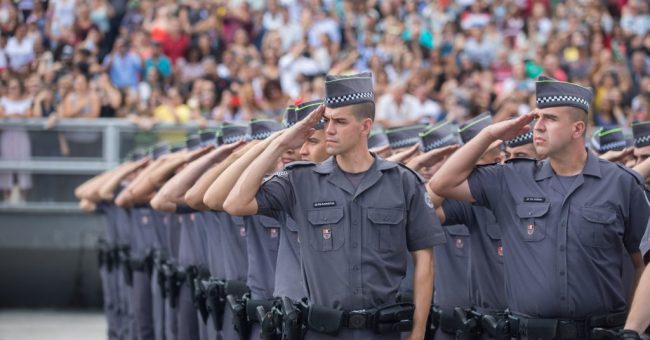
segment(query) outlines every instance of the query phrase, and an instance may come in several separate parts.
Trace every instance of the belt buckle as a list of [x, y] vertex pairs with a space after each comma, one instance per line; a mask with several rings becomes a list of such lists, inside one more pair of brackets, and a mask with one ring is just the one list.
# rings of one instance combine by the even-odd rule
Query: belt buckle
[[353, 311], [349, 312], [348, 325], [349, 329], [362, 329], [366, 328], [367, 321], [367, 317], [365, 311], [361, 310], [363, 311]]

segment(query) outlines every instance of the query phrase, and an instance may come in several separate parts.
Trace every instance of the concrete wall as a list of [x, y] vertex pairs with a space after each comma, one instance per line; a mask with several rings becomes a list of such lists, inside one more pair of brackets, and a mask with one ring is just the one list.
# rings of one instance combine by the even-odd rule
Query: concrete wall
[[100, 235], [104, 233], [105, 221], [101, 215], [88, 215], [71, 210], [43, 212], [0, 212], [0, 308], [13, 307], [101, 307], [101, 287], [97, 267], [96, 243]]

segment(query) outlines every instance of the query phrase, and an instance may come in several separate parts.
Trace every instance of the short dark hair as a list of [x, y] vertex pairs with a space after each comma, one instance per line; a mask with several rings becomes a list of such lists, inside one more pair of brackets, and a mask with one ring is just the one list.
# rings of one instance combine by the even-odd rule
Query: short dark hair
[[364, 102], [362, 103], [354, 104], [349, 106], [354, 115], [360, 120], [362, 119], [369, 118], [373, 121], [375, 120], [375, 106], [374, 102]]

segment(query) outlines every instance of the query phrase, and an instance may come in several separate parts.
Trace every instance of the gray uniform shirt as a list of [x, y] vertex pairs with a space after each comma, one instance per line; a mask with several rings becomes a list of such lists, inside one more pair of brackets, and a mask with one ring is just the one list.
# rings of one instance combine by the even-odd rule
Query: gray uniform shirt
[[472, 306], [480, 308], [502, 310], [507, 308], [505, 293], [505, 275], [503, 269], [503, 256], [504, 252], [501, 235], [501, 230], [494, 216], [490, 210], [483, 207], [473, 205], [465, 202], [453, 200], [446, 200], [442, 207], [446, 216], [445, 224], [456, 224], [461, 223], [466, 225], [470, 234], [469, 241], [470, 245], [469, 250], [469, 293]]
[[435, 257], [435, 268], [436, 272], [435, 279], [434, 304], [441, 307], [448, 308], [460, 307], [467, 308], [471, 306], [469, 294], [469, 257], [470, 249], [469, 232], [466, 226], [461, 224], [444, 226], [442, 230], [446, 231], [448, 243], [434, 247]]
[[405, 274], [407, 252], [429, 248], [445, 242], [445, 237], [420, 177], [407, 168], [377, 157], [356, 190], [338, 167], [333, 157], [319, 164], [295, 162], [263, 184], [256, 196], [259, 214], [272, 216], [279, 211], [287, 212], [296, 222], [299, 228], [302, 263], [308, 295], [312, 303], [330, 307], [351, 310], [374, 307], [394, 302], [401, 282]]
[[220, 245], [223, 250], [224, 272], [226, 280], [232, 280], [245, 281], [247, 276], [248, 266], [246, 240], [247, 231], [242, 217], [232, 216], [224, 212], [216, 212], [217, 216], [220, 222], [219, 226], [221, 229], [221, 238]]
[[640, 176], [629, 169], [601, 159], [589, 153], [584, 169], [565, 194], [548, 161], [538, 161], [521, 159], [510, 161], [505, 164], [477, 167], [468, 179], [470, 190], [478, 205], [486, 206], [493, 211], [502, 229], [504, 252], [504, 268], [506, 275], [506, 294], [509, 308], [516, 313], [533, 317], [562, 318], [577, 318], [625, 310], [626, 303], [621, 275], [621, 256], [624, 247], [630, 253], [637, 252], [643, 229], [648, 220], [649, 208]]
[[250, 289], [252, 299], [268, 299], [273, 297], [274, 283], [279, 242], [281, 232], [280, 222], [273, 218], [266, 216], [257, 215], [244, 217], [244, 222], [246, 226], [246, 236], [248, 265], [247, 284]]
[[201, 213], [203, 222], [200, 226], [203, 230], [202, 234], [205, 235], [205, 239], [208, 268], [211, 276], [218, 279], [225, 279], [224, 253], [221, 244], [222, 235], [221, 237], [222, 228], [221, 223], [216, 213], [211, 211]]
[[293, 300], [297, 300], [301, 299], [307, 295], [301, 268], [300, 247], [300, 243], [297, 223], [285, 213], [280, 221], [283, 227], [281, 231], [276, 264], [277, 268], [283, 269], [275, 272], [274, 296], [279, 297], [288, 297]]
[[133, 259], [141, 260], [152, 250], [159, 247], [158, 240], [155, 229], [154, 213], [152, 209], [148, 207], [136, 207], [131, 209], [131, 213], [133, 232], [133, 241], [131, 249], [131, 255]]

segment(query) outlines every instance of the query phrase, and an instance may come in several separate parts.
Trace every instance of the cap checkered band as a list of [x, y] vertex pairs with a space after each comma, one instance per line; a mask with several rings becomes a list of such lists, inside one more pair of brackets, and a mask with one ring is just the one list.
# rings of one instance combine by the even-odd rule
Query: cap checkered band
[[506, 141], [506, 145], [510, 146], [515, 144], [522, 143], [528, 140], [532, 140], [533, 136], [533, 131], [529, 131], [529, 132], [518, 136], [513, 139]]
[[273, 132], [271, 131], [264, 131], [251, 135], [251, 139], [256, 140], [263, 140], [269, 137]]
[[620, 141], [617, 141], [605, 144], [600, 146], [599, 150], [603, 152], [608, 151], [619, 148], [625, 148], [627, 145], [626, 141], [624, 140]]
[[536, 102], [538, 105], [541, 104], [558, 102], [560, 103], [573, 102], [584, 106], [588, 109], [590, 105], [588, 101], [582, 98], [574, 96], [563, 95], [559, 96], [549, 96], [545, 97], [537, 98]]
[[645, 135], [647, 136], [644, 136], [637, 138], [634, 139], [634, 144], [636, 145], [648, 142], [650, 141], [650, 135]]
[[429, 151], [443, 146], [450, 141], [456, 137], [452, 134], [451, 134], [425, 145], [424, 148], [425, 151]]
[[401, 140], [391, 143], [391, 148], [397, 149], [398, 148], [409, 146], [413, 145], [420, 142], [420, 138], [418, 137], [414, 137], [410, 138]]
[[329, 104], [343, 103], [347, 102], [354, 101], [361, 99], [373, 99], [374, 96], [372, 91], [368, 92], [364, 92], [349, 94], [341, 96], [336, 97], [326, 98], [326, 103]]
[[231, 144], [237, 142], [241, 140], [245, 140], [247, 138], [247, 134], [239, 134], [241, 135], [236, 135], [225, 137], [223, 139], [223, 144]]

